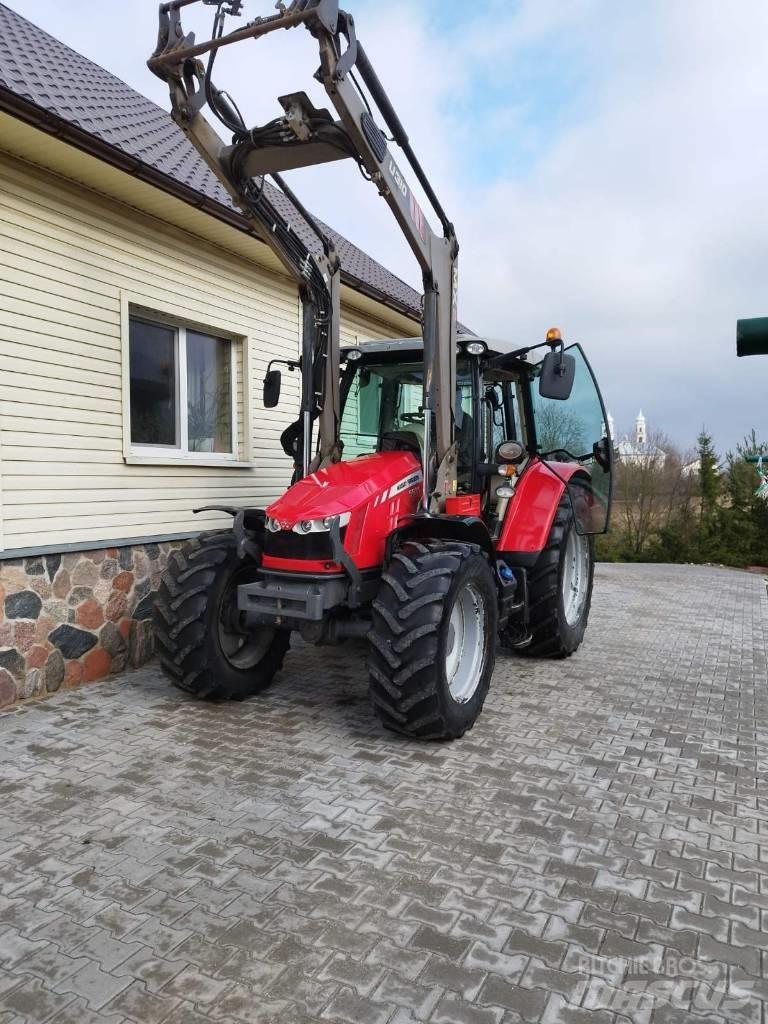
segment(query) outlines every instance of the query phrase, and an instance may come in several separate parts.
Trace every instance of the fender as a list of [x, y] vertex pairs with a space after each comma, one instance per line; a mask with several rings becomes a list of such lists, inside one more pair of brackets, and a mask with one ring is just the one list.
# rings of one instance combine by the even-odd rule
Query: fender
[[459, 517], [447, 515], [429, 515], [421, 513], [412, 515], [408, 520], [390, 535], [387, 542], [386, 557], [387, 563], [398, 545], [407, 540], [427, 537], [461, 541], [477, 544], [493, 559], [495, 555], [494, 544], [485, 523], [481, 518], [473, 516]]
[[588, 479], [588, 475], [580, 464], [555, 462], [547, 464], [537, 459], [524, 472], [507, 510], [496, 549], [510, 562], [531, 568], [546, 545], [558, 505], [565, 490], [565, 482], [578, 475]]

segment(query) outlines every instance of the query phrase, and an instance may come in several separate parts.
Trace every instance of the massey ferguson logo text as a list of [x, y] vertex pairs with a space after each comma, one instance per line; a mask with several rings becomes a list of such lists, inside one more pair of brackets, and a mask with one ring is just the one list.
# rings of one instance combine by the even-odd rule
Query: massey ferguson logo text
[[396, 186], [404, 197], [408, 197], [408, 187], [393, 159], [390, 158], [388, 170]]

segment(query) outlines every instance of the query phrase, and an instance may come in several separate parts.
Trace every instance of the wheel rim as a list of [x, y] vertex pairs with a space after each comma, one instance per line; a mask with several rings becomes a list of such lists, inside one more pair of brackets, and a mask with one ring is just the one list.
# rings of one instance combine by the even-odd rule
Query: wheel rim
[[254, 630], [247, 630], [243, 628], [240, 614], [237, 607], [237, 589], [240, 584], [248, 581], [242, 572], [233, 575], [228, 582], [220, 603], [217, 625], [219, 645], [223, 656], [235, 669], [246, 670], [255, 668], [265, 657], [275, 637], [276, 629], [268, 627], [260, 627]]
[[565, 620], [570, 627], [577, 624], [583, 613], [587, 600], [589, 584], [590, 556], [589, 540], [586, 536], [578, 533], [575, 526], [569, 531], [565, 552], [562, 579], [562, 591]]
[[465, 703], [471, 699], [479, 685], [484, 661], [486, 629], [485, 616], [485, 603], [482, 594], [471, 584], [467, 584], [457, 596], [452, 609], [449, 622], [447, 648], [445, 661], [446, 675], [451, 696], [458, 703]]

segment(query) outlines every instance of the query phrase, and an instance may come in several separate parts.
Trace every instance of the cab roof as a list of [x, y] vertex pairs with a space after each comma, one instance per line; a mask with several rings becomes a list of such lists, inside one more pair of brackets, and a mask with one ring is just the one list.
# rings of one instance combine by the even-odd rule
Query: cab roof
[[[372, 341], [361, 341], [358, 346], [366, 356], [372, 356], [399, 353], [403, 355], [410, 353], [417, 357], [423, 350], [423, 340], [420, 336], [413, 338], [404, 338], [384, 339]], [[508, 342], [467, 334], [460, 333], [458, 342], [483, 341], [487, 346], [489, 356], [505, 354], [514, 350], [515, 346]], [[355, 346], [343, 346], [344, 350]]]

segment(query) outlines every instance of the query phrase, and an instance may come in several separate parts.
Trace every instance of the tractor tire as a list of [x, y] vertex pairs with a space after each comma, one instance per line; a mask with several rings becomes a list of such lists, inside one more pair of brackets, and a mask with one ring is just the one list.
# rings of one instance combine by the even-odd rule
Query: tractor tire
[[460, 737], [473, 726], [482, 709], [489, 687], [494, 666], [498, 617], [498, 600], [494, 576], [479, 545], [450, 541], [406, 541], [393, 555], [383, 575], [380, 591], [372, 607], [372, 627], [369, 636], [369, 693], [376, 713], [387, 729], [424, 740], [452, 740]]
[[591, 603], [594, 571], [594, 545], [592, 537], [578, 534], [574, 513], [568, 494], [564, 493], [559, 503], [546, 546], [528, 577], [530, 644], [520, 652], [527, 656], [557, 658], [566, 658], [573, 654], [581, 644], [587, 625]]
[[256, 566], [241, 561], [237, 556], [235, 536], [230, 530], [204, 534], [170, 555], [155, 601], [154, 614], [155, 645], [163, 670], [176, 687], [200, 699], [219, 700], [243, 700], [264, 690], [281, 667], [290, 643], [290, 632], [263, 627], [247, 631], [240, 630], [236, 606], [236, 587], [255, 578]]

